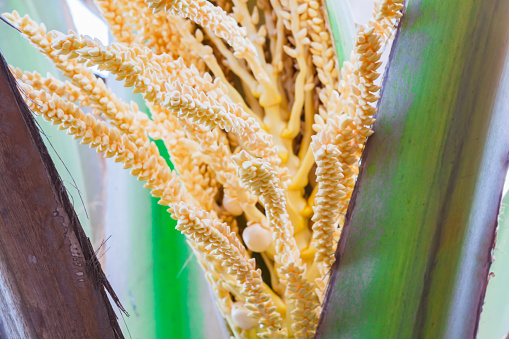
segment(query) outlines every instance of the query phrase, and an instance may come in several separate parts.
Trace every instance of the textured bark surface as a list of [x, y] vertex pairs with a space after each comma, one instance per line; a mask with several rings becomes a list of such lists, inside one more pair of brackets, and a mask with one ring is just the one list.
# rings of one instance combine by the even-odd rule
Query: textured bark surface
[[504, 0], [410, 0], [391, 56], [373, 137], [369, 139], [362, 161], [362, 166], [337, 254], [338, 260], [331, 273], [331, 285], [327, 295], [317, 338], [471, 338], [475, 337], [486, 288], [500, 200], [506, 170], [509, 147], [509, 52], [509, 2]]
[[80, 224], [62, 183], [44, 145], [35, 122], [16, 87], [14, 78], [9, 72], [5, 60], [1, 56], [0, 65], [0, 301], [0, 338], [123, 338], [114, 312], [106, 294], [106, 289], [118, 306], [122, 307], [102, 272], [91, 245]]

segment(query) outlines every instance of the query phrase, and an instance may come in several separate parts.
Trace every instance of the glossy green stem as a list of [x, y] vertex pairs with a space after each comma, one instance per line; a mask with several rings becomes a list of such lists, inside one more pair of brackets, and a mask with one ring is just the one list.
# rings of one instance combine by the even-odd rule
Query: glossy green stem
[[369, 141], [363, 157], [361, 171], [348, 213], [343, 236], [338, 247], [339, 259], [331, 274], [331, 287], [328, 292], [317, 338], [473, 338], [477, 330], [479, 315], [485, 292], [500, 198], [507, 164], [509, 119], [509, 65], [508, 61], [509, 37], [509, 2], [504, 0], [410, 0], [405, 16], [390, 59], [374, 135]]

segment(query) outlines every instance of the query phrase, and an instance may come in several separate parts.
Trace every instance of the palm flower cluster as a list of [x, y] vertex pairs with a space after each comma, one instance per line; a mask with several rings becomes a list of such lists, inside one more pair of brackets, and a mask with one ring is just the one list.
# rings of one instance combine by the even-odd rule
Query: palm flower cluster
[[[235, 338], [309, 338], [314, 335], [334, 255], [357, 174], [359, 159], [376, 112], [381, 49], [389, 40], [393, 27], [402, 14], [403, 0], [377, 0], [372, 18], [357, 34], [350, 61], [339, 67], [323, 3], [316, 0], [258, 0], [254, 8], [244, 0], [96, 0], [117, 42], [105, 47], [100, 41], [73, 33], [48, 32], [45, 26], [15, 12], [3, 14], [26, 38], [52, 61], [68, 80], [64, 82], [52, 77], [13, 69], [32, 111], [71, 135], [124, 165], [166, 206], [197, 257], [217, 298], [218, 306]], [[147, 115], [135, 105], [123, 102], [89, 69], [90, 65], [108, 71], [136, 93], [141, 93], [150, 111]], [[161, 155], [153, 140], [162, 140], [171, 157], [172, 168]]]

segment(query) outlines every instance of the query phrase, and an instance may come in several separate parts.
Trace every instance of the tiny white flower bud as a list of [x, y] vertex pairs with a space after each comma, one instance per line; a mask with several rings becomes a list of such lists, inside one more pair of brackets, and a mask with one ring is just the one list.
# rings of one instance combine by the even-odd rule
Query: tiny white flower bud
[[241, 215], [243, 212], [242, 206], [238, 200], [229, 196], [225, 194], [222, 203], [224, 208], [231, 214], [235, 216]]
[[263, 252], [268, 249], [272, 241], [272, 233], [269, 229], [263, 228], [260, 224], [256, 223], [247, 227], [243, 232], [242, 237], [247, 247], [251, 250], [255, 252]]
[[248, 330], [256, 327], [258, 324], [257, 320], [249, 316], [250, 311], [244, 307], [242, 302], [237, 302], [233, 304], [232, 311], [232, 317], [235, 324], [239, 327], [244, 330]]

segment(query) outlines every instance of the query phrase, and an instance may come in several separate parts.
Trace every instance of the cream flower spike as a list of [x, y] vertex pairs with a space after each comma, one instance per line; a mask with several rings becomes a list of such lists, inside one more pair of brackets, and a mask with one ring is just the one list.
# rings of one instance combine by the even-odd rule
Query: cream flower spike
[[150, 131], [150, 136], [156, 140], [163, 140], [175, 169], [179, 173], [179, 177], [189, 193], [194, 197], [201, 207], [207, 210], [217, 210], [218, 207], [214, 199], [210, 199], [218, 194], [219, 187], [215, 171], [211, 169], [207, 162], [207, 156], [200, 152], [200, 146], [198, 142], [188, 137], [185, 130], [181, 126], [176, 117], [172, 115], [165, 109], [156, 105], [148, 105], [154, 120], [154, 125]]
[[39, 25], [35, 22], [27, 15], [21, 18], [15, 10], [12, 14], [8, 13], [4, 14], [7, 19], [22, 32], [24, 36], [53, 62], [58, 69], [62, 71], [65, 76], [70, 79], [71, 83], [82, 91], [82, 93], [87, 99], [79, 102], [81, 106], [90, 106], [95, 109], [97, 114], [102, 113], [111, 121], [112, 125], [118, 128], [123, 133], [128, 134], [131, 139], [136, 143], [141, 145], [148, 140], [147, 133], [141, 128], [149, 123], [149, 118], [144, 114], [139, 112], [135, 105], [130, 106], [120, 100], [105, 86], [104, 82], [96, 77], [93, 72], [79, 64], [74, 60], [69, 60], [64, 57], [59, 56], [51, 47], [54, 37], [53, 33], [47, 33], [44, 25]]
[[[274, 85], [269, 75], [266, 70], [262, 65], [260, 60], [263, 56], [258, 55], [255, 46], [251, 40], [247, 38], [247, 32], [245, 28], [239, 27], [238, 23], [223, 10], [220, 7], [212, 5], [208, 0], [188, 0], [189, 7], [180, 11], [180, 2], [176, 2], [172, 5], [173, 1], [162, 0], [158, 6], [164, 2], [164, 8], [171, 13], [177, 13], [192, 20], [196, 23], [209, 30], [226, 41], [234, 49], [234, 55], [238, 58], [244, 58], [249, 65], [254, 75], [262, 88], [257, 95], [260, 96], [260, 104], [265, 107], [279, 104], [281, 97], [278, 90]], [[156, 0], [145, 0], [151, 6], [155, 6]]]
[[295, 43], [295, 49], [285, 45], [283, 49], [287, 54], [296, 59], [298, 68], [299, 70], [295, 80], [294, 93], [294, 101], [290, 113], [290, 117], [287, 126], [281, 133], [282, 136], [286, 138], [295, 138], [300, 131], [300, 117], [304, 106], [305, 90], [306, 81], [309, 75], [310, 69], [308, 68], [307, 51], [307, 46], [310, 41], [307, 35], [307, 28], [303, 28], [305, 20], [305, 16], [298, 6], [298, 0], [289, 0], [290, 13], [291, 17], [290, 22], [290, 27]]
[[242, 186], [237, 175], [237, 167], [231, 159], [232, 154], [227, 144], [227, 140], [221, 140], [223, 132], [217, 129], [211, 131], [200, 125], [188, 124], [184, 126], [189, 135], [193, 136], [198, 143], [200, 150], [204, 156], [204, 160], [210, 167], [215, 172], [217, 180], [222, 184], [224, 189], [223, 208], [232, 215], [238, 215], [244, 213], [248, 221], [258, 222], [266, 225], [267, 221], [265, 215], [257, 209], [255, 205], [258, 199]]
[[177, 82], [171, 84], [167, 84], [167, 91], [171, 93], [166, 97], [163, 104], [172, 110], [177, 111], [177, 116], [191, 123], [198, 123], [206, 125], [212, 128], [218, 126], [222, 129], [228, 132], [233, 132], [240, 137], [244, 147], [252, 153], [265, 159], [278, 170], [278, 174], [285, 184], [288, 179], [288, 174], [286, 170], [280, 167], [280, 159], [278, 158], [276, 149], [273, 145], [271, 136], [261, 129], [260, 125], [239, 106], [232, 103], [226, 103], [227, 110], [215, 100], [206, 96], [203, 92], [198, 92], [191, 87]]
[[344, 177], [342, 173], [341, 153], [331, 139], [327, 132], [322, 132], [313, 137], [312, 146], [317, 165], [316, 173], [318, 185], [318, 190], [316, 194], [313, 209], [314, 213], [312, 218], [313, 222], [313, 235], [311, 244], [316, 250], [313, 266], [309, 279], [315, 282], [317, 295], [320, 301], [324, 299], [325, 289], [328, 283], [328, 274], [335, 260], [335, 253], [341, 230], [342, 224], [339, 224], [339, 212], [342, 210], [341, 205], [350, 190], [342, 184]]
[[[326, 108], [334, 91], [339, 86], [339, 68], [330, 32], [326, 26], [325, 18], [321, 11], [319, 1], [313, 0], [305, 0], [297, 8], [297, 13], [307, 20], [303, 20], [307, 29], [307, 35], [311, 38], [310, 49], [313, 64], [315, 68], [322, 87], [319, 91], [319, 97], [321, 104], [318, 108], [319, 114], [315, 114], [313, 130], [318, 133], [324, 126], [329, 112]], [[308, 148], [301, 165], [290, 187], [301, 188], [307, 184], [307, 175], [313, 166], [312, 151]]]
[[[199, 92], [177, 80], [172, 83], [162, 82], [155, 77], [154, 70], [149, 68], [142, 60], [138, 60], [131, 50], [127, 50], [122, 45], [114, 44], [110, 47], [105, 47], [99, 42], [72, 34], [67, 36], [61, 34], [55, 41], [52, 47], [65, 55], [79, 55], [81, 59], [87, 60], [101, 69], [107, 70], [118, 76], [116, 80], [125, 80], [125, 86], [134, 86], [136, 92], [143, 93], [145, 99], [151, 101], [155, 104], [161, 104], [170, 110], [176, 112], [178, 117], [191, 123], [202, 123], [212, 128], [218, 126], [227, 131], [233, 131], [243, 139], [245, 147], [256, 155], [266, 158], [277, 169], [282, 180], [285, 185], [288, 179], [287, 170], [279, 166], [280, 162], [276, 149], [272, 144], [272, 137], [263, 130], [257, 122], [238, 105], [228, 102], [221, 103], [203, 92]], [[143, 49], [138, 49], [139, 53], [143, 56]]]
[[373, 83], [381, 74], [377, 71], [383, 62], [380, 62], [382, 44], [387, 42], [390, 35], [387, 29], [395, 26], [393, 20], [398, 19], [402, 16], [401, 11], [404, 7], [403, 0], [383, 0], [375, 2], [374, 19], [369, 21], [367, 27], [358, 32], [352, 54], [351, 61], [346, 63], [342, 71], [341, 94], [340, 102], [343, 109], [354, 119], [357, 126], [357, 137], [359, 144], [363, 145], [367, 137], [373, 133], [369, 127], [374, 123], [373, 117], [376, 113], [376, 109], [375, 105], [379, 98], [375, 93], [381, 88]]
[[178, 221], [177, 229], [187, 236], [189, 239], [197, 244], [201, 244], [214, 250], [209, 253], [220, 262], [223, 267], [227, 268], [229, 273], [234, 275], [236, 279], [243, 287], [242, 293], [245, 295], [247, 302], [245, 306], [251, 312], [250, 316], [259, 320], [259, 324], [268, 330], [264, 337], [276, 338], [285, 337], [284, 330], [281, 330], [282, 320], [279, 313], [276, 312], [276, 307], [269, 294], [264, 291], [264, 285], [261, 278], [261, 271], [255, 268], [254, 259], [248, 260], [242, 251], [242, 245], [232, 243], [237, 237], [229, 232], [227, 225], [210, 220], [206, 213], [200, 210], [194, 209], [182, 202], [172, 206], [171, 210]]
[[87, 103], [87, 99], [81, 92], [79, 88], [67, 81], [63, 82], [55, 78], [48, 73], [46, 78], [42, 77], [38, 72], [23, 72], [18, 68], [10, 70], [16, 75], [16, 77], [24, 83], [29, 85], [36, 90], [41, 90], [51, 94], [55, 94], [62, 98], [67, 100], [70, 102], [80, 102], [80, 104]]
[[341, 198], [345, 196], [345, 187], [340, 183], [343, 177], [340, 159], [341, 154], [337, 147], [331, 142], [330, 137], [325, 132], [313, 137], [312, 146], [317, 164], [316, 172], [318, 185], [318, 192], [315, 199], [314, 213], [312, 219], [314, 221], [313, 230], [313, 239], [312, 246], [316, 248], [315, 263], [322, 264], [326, 272], [330, 269], [334, 261], [335, 245], [333, 241], [333, 233], [336, 231]]
[[359, 144], [356, 138], [356, 134], [357, 126], [354, 120], [348, 114], [341, 114], [340, 110], [341, 106], [339, 102], [339, 95], [335, 90], [329, 101], [328, 105], [329, 117], [324, 125], [322, 131], [317, 135], [327, 135], [331, 143], [336, 146], [339, 152], [339, 160], [343, 177], [339, 183], [345, 187], [345, 194], [341, 199], [341, 211], [345, 211], [355, 184], [355, 176], [357, 173]]
[[312, 56], [313, 63], [317, 71], [317, 74], [323, 87], [324, 95], [320, 96], [323, 105], [327, 105], [327, 98], [331, 95], [333, 90], [337, 88], [339, 74], [336, 55], [329, 30], [326, 26], [326, 19], [323, 15], [320, 9], [320, 2], [316, 0], [307, 0], [299, 7], [300, 11], [307, 12], [307, 20], [306, 20], [308, 36], [311, 38], [310, 49]]
[[284, 192], [281, 188], [276, 172], [272, 170], [270, 164], [250, 155], [246, 151], [241, 151], [240, 153], [232, 157], [235, 163], [239, 166], [238, 173], [244, 186], [248, 187], [253, 193], [259, 197], [265, 208], [267, 217], [276, 241], [276, 262], [280, 265], [284, 265], [283, 260], [289, 261], [298, 262], [300, 257], [300, 252], [293, 236], [294, 232], [293, 226], [290, 222], [288, 213], [286, 210], [286, 200]]
[[131, 28], [131, 24], [125, 14], [125, 10], [128, 4], [131, 0], [96, 0], [95, 2], [101, 11], [104, 18], [109, 25], [110, 31], [117, 41], [129, 44], [135, 41], [136, 37]]
[[[247, 33], [245, 28], [239, 27], [238, 23], [223, 10], [218, 7], [213, 5], [206, 0], [189, 0], [189, 10], [182, 14], [201, 26], [212, 32], [214, 35], [223, 39], [233, 48], [235, 57], [245, 59], [253, 75], [256, 79], [258, 84], [253, 96], [259, 99], [259, 104], [266, 110], [265, 123], [272, 132], [275, 144], [279, 150], [277, 154], [283, 161], [287, 161], [291, 167], [298, 167], [298, 160], [291, 151], [292, 147], [291, 139], [286, 139], [282, 138], [282, 133], [285, 123], [281, 120], [279, 112], [279, 105], [282, 99], [281, 94], [275, 80], [263, 65], [265, 64], [264, 55], [258, 55], [256, 47], [253, 43], [246, 35]], [[285, 186], [288, 180], [282, 179]], [[293, 118], [294, 122], [298, 122], [298, 119]]]
[[389, 20], [402, 18], [401, 10], [404, 8], [404, 4], [405, 0], [377, 0], [375, 3], [375, 7], [378, 7], [377, 12], [375, 16], [375, 20], [380, 21], [384, 19], [389, 19]]
[[294, 334], [304, 338], [311, 337], [314, 331], [318, 317], [316, 312], [319, 307], [317, 296], [313, 292], [313, 285], [307, 282], [305, 275], [305, 269], [302, 265], [299, 250], [293, 236], [293, 227], [289, 221], [284, 194], [279, 185], [276, 174], [271, 169], [269, 164], [251, 156], [246, 151], [242, 151], [234, 157], [234, 161], [239, 165], [239, 174], [245, 186], [249, 187], [258, 196], [264, 205], [269, 222], [271, 226], [276, 247], [276, 254], [275, 258], [279, 271], [280, 279], [287, 286], [285, 294], [289, 303], [287, 314], [293, 320], [289, 335]]
[[374, 25], [379, 33], [383, 35], [384, 39], [384, 42], [386, 42], [392, 38], [392, 34], [391, 30], [395, 27], [394, 22], [399, 19], [403, 16], [402, 11], [404, 7], [404, 0], [377, 0], [374, 5], [375, 9], [373, 16]]
[[235, 337], [247, 337], [246, 332], [238, 327], [233, 320], [231, 314], [232, 313], [233, 301], [229, 290], [222, 285], [224, 283], [220, 274], [221, 269], [219, 261], [209, 255], [203, 246], [197, 245], [189, 240], [185, 241], [193, 251], [199, 264], [202, 268], [205, 274], [205, 278], [211, 287], [217, 302], [216, 303], [221, 314], [225, 319], [233, 333]]
[[[229, 16], [220, 8], [205, 0], [144, 0], [150, 8], [154, 8], [154, 12], [164, 9], [166, 11], [173, 14], [178, 14], [189, 18], [204, 27], [206, 27], [212, 31], [218, 36], [227, 41], [230, 46], [239, 51], [250, 48], [249, 43], [245, 40], [246, 36], [246, 32], [245, 28], [240, 28], [236, 20]], [[254, 51], [254, 46], [252, 48]]]
[[285, 293], [287, 301], [287, 313], [288, 323], [291, 323], [289, 334], [295, 336], [295, 338], [313, 338], [318, 322], [321, 309], [318, 297], [314, 292], [314, 288], [313, 284], [309, 283], [306, 278], [306, 269], [302, 266], [298, 266], [297, 263], [291, 262], [279, 269], [280, 274], [286, 276], [287, 284], [287, 289]]
[[237, 174], [237, 167], [231, 159], [232, 154], [228, 146], [225, 142], [220, 142], [220, 132], [217, 128], [211, 131], [200, 125], [188, 124], [184, 126], [187, 132], [195, 138], [199, 143], [200, 150], [205, 157], [205, 160], [217, 175], [217, 179], [224, 187], [223, 207], [233, 215], [240, 215], [244, 211], [249, 221], [256, 221], [266, 223], [266, 218], [255, 206], [258, 199], [254, 196], [240, 184], [240, 180]]
[[205, 273], [206, 280], [210, 285], [216, 298], [218, 308], [221, 313], [230, 327], [235, 337], [245, 338], [247, 335], [246, 331], [238, 327], [232, 317], [233, 303], [232, 294], [239, 296], [240, 294], [231, 292], [230, 285], [224, 281], [225, 274], [222, 271], [221, 263], [216, 259], [210, 255], [210, 251], [205, 250], [204, 246], [195, 244], [195, 243], [187, 239], [187, 243], [193, 251], [200, 265]]
[[158, 11], [164, 10], [172, 14], [176, 14], [187, 13], [189, 10], [189, 0], [144, 0], [153, 11], [155, 13], [160, 12]]
[[89, 114], [85, 115], [77, 106], [61, 98], [54, 94], [51, 96], [45, 92], [33, 90], [29, 85], [21, 83], [20, 86], [32, 97], [24, 99], [30, 109], [38, 115], [42, 115], [45, 120], [50, 121], [61, 129], [66, 129], [70, 135], [82, 140], [82, 144], [87, 144], [105, 154], [105, 157], [115, 157], [115, 161], [123, 163], [125, 169], [131, 168], [131, 174], [148, 183], [144, 186], [152, 190], [152, 195], [161, 199], [159, 203], [165, 205], [187, 198], [182, 194], [180, 184], [174, 172], [170, 170], [164, 159], [160, 156], [156, 144], [148, 142], [142, 146], [138, 146], [129, 140], [127, 136], [122, 137], [118, 129], [108, 127], [105, 122], [99, 121]]
[[161, 12], [153, 15], [152, 11], [143, 0], [97, 0], [96, 2], [101, 11], [104, 18], [108, 24], [116, 41], [131, 46], [135, 44], [147, 46], [157, 54], [166, 53], [170, 55], [176, 60], [179, 56], [183, 58], [187, 65], [194, 65], [199, 69], [202, 74], [205, 70], [204, 63], [186, 40], [187, 33], [190, 33], [194, 25], [190, 22], [180, 17], [173, 15], [168, 19], [168, 14]]

